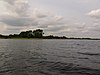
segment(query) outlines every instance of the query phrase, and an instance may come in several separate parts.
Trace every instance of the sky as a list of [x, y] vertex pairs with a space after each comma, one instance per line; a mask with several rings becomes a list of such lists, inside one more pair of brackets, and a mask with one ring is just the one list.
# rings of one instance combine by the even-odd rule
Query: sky
[[16, 34], [22, 32], [20, 31], [32, 30], [39, 29], [43, 29], [46, 36], [47, 35], [55, 35], [59, 36], [76, 37], [85, 37], [100, 38], [100, 0], [0, 0], [0, 34]]

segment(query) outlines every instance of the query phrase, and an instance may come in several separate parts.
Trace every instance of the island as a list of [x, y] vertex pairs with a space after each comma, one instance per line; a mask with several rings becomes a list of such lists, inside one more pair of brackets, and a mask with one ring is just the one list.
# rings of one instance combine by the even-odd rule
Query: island
[[33, 30], [23, 31], [18, 34], [14, 34], [4, 35], [0, 34], [0, 39], [24, 39], [22, 38], [30, 39], [36, 39], [34, 38], [38, 39], [36, 38], [41, 39], [69, 39], [82, 40], [100, 40], [99, 38], [78, 38], [72, 37], [60, 36], [56, 36], [52, 35], [44, 36], [44, 31], [41, 29], [37, 29], [35, 30], [31, 31]]

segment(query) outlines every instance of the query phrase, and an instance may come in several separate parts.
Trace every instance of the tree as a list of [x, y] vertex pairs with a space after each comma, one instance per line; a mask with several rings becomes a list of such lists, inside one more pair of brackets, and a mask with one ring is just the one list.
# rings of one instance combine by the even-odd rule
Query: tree
[[27, 36], [26, 32], [21, 32], [19, 35], [19, 36], [25, 38], [23, 37], [27, 37]]
[[32, 38], [33, 37], [33, 33], [32, 30], [27, 31], [23, 32], [22, 32], [18, 35], [20, 35], [20, 37], [28, 38]]
[[33, 32], [35, 38], [42, 38], [44, 33], [43, 34], [43, 30], [39, 29], [35, 30]]

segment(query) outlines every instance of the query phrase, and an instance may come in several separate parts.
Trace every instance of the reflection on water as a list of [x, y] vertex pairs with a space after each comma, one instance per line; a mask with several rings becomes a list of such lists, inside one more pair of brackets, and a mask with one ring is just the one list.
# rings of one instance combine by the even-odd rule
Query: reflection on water
[[0, 75], [100, 75], [100, 41], [96, 41], [88, 40], [87, 41], [83, 40], [11, 40], [4, 39], [0, 40]]

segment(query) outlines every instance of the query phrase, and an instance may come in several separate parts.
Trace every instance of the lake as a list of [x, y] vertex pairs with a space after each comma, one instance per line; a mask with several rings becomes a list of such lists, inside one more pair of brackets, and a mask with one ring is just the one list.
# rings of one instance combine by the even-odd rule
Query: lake
[[28, 39], [30, 40], [20, 39], [0, 39], [0, 75], [100, 75], [100, 41], [98, 40], [36, 40]]

